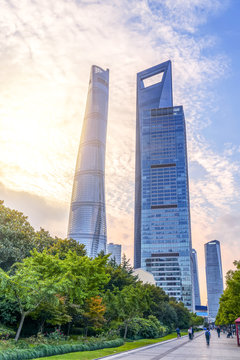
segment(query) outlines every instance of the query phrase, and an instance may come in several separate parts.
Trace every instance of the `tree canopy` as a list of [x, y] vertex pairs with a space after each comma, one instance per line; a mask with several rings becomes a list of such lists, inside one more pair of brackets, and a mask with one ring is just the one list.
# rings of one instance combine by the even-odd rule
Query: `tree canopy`
[[239, 317], [240, 311], [240, 261], [234, 261], [234, 265], [236, 266], [236, 270], [231, 270], [227, 272], [226, 279], [226, 288], [223, 293], [221, 297], [219, 302], [220, 304], [218, 313], [216, 319], [216, 324], [219, 325], [227, 324], [231, 324]]
[[[35, 231], [24, 215], [20, 212], [8, 208], [0, 201], [0, 288], [1, 292], [0, 303], [0, 320], [7, 325], [13, 325], [17, 328], [16, 340], [18, 340], [22, 329], [28, 328], [25, 324], [37, 323], [37, 328], [42, 332], [46, 326], [66, 327], [68, 334], [71, 329], [79, 327], [85, 330], [85, 335], [88, 331], [107, 331], [112, 328], [122, 333], [125, 337], [137, 334], [141, 336], [155, 334], [154, 336], [168, 332], [178, 327], [185, 328], [199, 320], [185, 308], [183, 304], [171, 299], [161, 288], [154, 285], [144, 284], [133, 273], [133, 268], [124, 254], [121, 265], [117, 265], [115, 261], [108, 260], [108, 256], [102, 252], [94, 259], [87, 257], [84, 245], [72, 239], [53, 238], [48, 231], [42, 229]], [[229, 273], [229, 286], [236, 292], [236, 273]]]

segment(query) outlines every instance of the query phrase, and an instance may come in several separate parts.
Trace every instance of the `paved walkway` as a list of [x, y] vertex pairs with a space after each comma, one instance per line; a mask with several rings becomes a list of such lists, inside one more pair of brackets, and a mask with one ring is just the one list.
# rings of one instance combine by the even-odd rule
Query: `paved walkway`
[[215, 331], [211, 331], [211, 339], [209, 347], [206, 344], [204, 333], [196, 334], [194, 340], [189, 341], [187, 337], [172, 340], [157, 344], [152, 345], [139, 349], [132, 350], [127, 352], [105, 357], [104, 360], [161, 360], [159, 359], [168, 360], [208, 360], [212, 359], [217, 360], [240, 360], [240, 349], [237, 345], [236, 337], [228, 339], [225, 334], [221, 334], [220, 340]]

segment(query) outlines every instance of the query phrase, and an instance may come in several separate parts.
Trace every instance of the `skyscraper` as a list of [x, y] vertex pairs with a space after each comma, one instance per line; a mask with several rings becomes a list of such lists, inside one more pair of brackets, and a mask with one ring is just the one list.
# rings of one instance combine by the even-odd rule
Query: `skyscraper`
[[74, 179], [68, 229], [68, 236], [85, 245], [88, 256], [94, 257], [102, 250], [106, 252], [107, 231], [106, 226], [105, 199], [104, 181], [105, 175], [105, 152], [108, 108], [109, 78], [109, 70], [104, 70], [97, 66], [92, 66], [91, 71], [87, 101], [81, 137], [78, 154]]
[[219, 300], [223, 292], [223, 280], [222, 269], [221, 254], [220, 243], [217, 239], [209, 242], [204, 245], [205, 249], [205, 257], [206, 275], [207, 289], [208, 307], [208, 311], [211, 322], [215, 320], [218, 311], [219, 305]]
[[142, 268], [150, 272], [154, 275], [157, 284], [168, 294], [183, 302], [189, 309], [194, 310], [193, 284], [192, 275], [190, 214], [189, 201], [188, 172], [185, 121], [182, 105], [173, 107], [172, 92], [172, 85], [171, 62], [167, 61], [137, 74], [137, 111], [136, 136], [135, 199], [134, 268]]
[[201, 305], [200, 292], [199, 285], [198, 268], [197, 253], [195, 249], [192, 249], [192, 253], [193, 269], [193, 273], [194, 287], [195, 305], [196, 306], [197, 306]]
[[122, 246], [120, 244], [108, 243], [107, 246], [107, 253], [110, 254], [111, 254], [109, 258], [110, 259], [114, 259], [117, 264], [120, 265], [121, 263], [121, 252]]

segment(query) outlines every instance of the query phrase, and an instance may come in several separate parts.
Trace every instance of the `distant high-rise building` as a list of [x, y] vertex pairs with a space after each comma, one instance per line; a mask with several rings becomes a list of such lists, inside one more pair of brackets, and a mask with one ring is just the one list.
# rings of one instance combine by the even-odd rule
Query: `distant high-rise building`
[[108, 258], [110, 259], [114, 259], [117, 264], [120, 265], [121, 263], [121, 250], [122, 246], [119, 244], [110, 243], [108, 244], [107, 245], [107, 253], [112, 255]]
[[87, 256], [94, 257], [101, 251], [106, 252], [107, 231], [106, 226], [105, 197], [104, 183], [105, 175], [105, 152], [108, 108], [109, 78], [109, 70], [104, 70], [97, 66], [92, 66], [91, 71], [87, 101], [80, 143], [77, 160], [72, 195], [68, 232], [68, 237], [76, 240], [86, 246]]
[[223, 280], [222, 269], [221, 254], [220, 243], [217, 239], [209, 242], [204, 245], [205, 249], [205, 258], [206, 274], [207, 290], [208, 306], [208, 310], [209, 316], [211, 321], [214, 321], [217, 315], [218, 310], [219, 306], [219, 300], [223, 292]]
[[157, 284], [169, 295], [183, 302], [189, 309], [194, 310], [193, 278], [191, 254], [192, 250], [191, 241], [189, 194], [186, 134], [184, 114], [182, 106], [173, 106], [172, 93], [172, 85], [171, 62], [167, 61], [137, 74], [137, 111], [136, 134], [135, 201], [134, 268], [141, 268], [150, 272], [154, 275]]
[[201, 305], [200, 292], [199, 284], [198, 269], [197, 253], [195, 249], [192, 249], [192, 253], [193, 267], [193, 273], [194, 287], [195, 305], [195, 306], [199, 306]]

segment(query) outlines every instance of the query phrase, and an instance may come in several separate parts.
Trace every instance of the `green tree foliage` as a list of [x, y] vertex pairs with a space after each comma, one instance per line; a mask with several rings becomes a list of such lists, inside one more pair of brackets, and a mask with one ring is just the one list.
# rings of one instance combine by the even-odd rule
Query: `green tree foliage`
[[48, 249], [48, 253], [54, 255], [58, 255], [60, 259], [64, 259], [68, 250], [75, 251], [80, 256], [86, 256], [86, 251], [84, 245], [79, 243], [75, 240], [71, 239], [61, 239], [56, 237], [54, 238], [50, 236], [49, 232], [41, 228], [40, 230], [35, 232], [33, 227], [31, 226], [26, 217], [21, 212], [5, 207], [3, 201], [0, 201], [0, 266], [4, 271], [8, 271], [13, 264], [20, 261], [29, 256], [31, 251], [35, 249], [39, 252]]
[[1, 285], [1, 289], [6, 299], [12, 301], [16, 300], [21, 316], [20, 324], [16, 336], [16, 341], [18, 340], [25, 318], [38, 309], [40, 305], [47, 304], [48, 309], [55, 305], [55, 315], [51, 319], [51, 324], [61, 324], [71, 321], [71, 317], [68, 313], [68, 309], [67, 304], [75, 304], [82, 305], [86, 299], [97, 295], [108, 280], [108, 276], [105, 271], [107, 257], [97, 258], [93, 260], [87, 257], [80, 257], [74, 252], [69, 251], [66, 255], [65, 259], [61, 260], [58, 256], [51, 255], [44, 251], [41, 254], [34, 250], [31, 256], [16, 264], [13, 276], [1, 270], [0, 275]]
[[189, 327], [191, 322], [191, 315], [188, 309], [186, 308], [182, 302], [176, 302], [175, 300], [171, 300], [170, 303], [171, 307], [172, 306], [176, 313], [177, 317], [177, 322], [176, 327], [177, 325], [180, 329], [181, 328], [185, 329]]
[[109, 290], [108, 289], [112, 291], [117, 287], [120, 291], [121, 290], [126, 286], [132, 285], [136, 284], [138, 278], [134, 276], [126, 270], [126, 268], [121, 265], [115, 266], [117, 265], [113, 266], [111, 260], [106, 269], [107, 273], [108, 274], [110, 279], [108, 283], [106, 284], [105, 289], [105, 290]]
[[35, 233], [33, 228], [27, 220], [27, 217], [22, 214], [22, 213], [15, 210], [12, 210], [4, 206], [3, 201], [0, 201], [0, 265], [3, 270], [8, 271], [15, 262], [20, 261], [30, 254], [30, 252], [33, 248], [34, 235]]
[[[108, 260], [108, 256], [102, 252], [94, 259], [87, 258], [84, 246], [73, 239], [66, 239], [54, 238], [42, 228], [36, 232], [23, 214], [5, 207], [0, 201], [0, 272], [0, 286], [1, 290], [0, 305], [0, 320], [7, 325], [15, 324], [20, 320], [16, 340], [19, 336], [26, 317], [28, 323], [34, 323], [32, 319], [37, 320], [39, 331], [43, 331], [44, 324], [47, 323], [58, 327], [63, 326], [69, 332], [72, 325], [76, 327], [82, 326], [86, 328], [86, 323], [96, 328], [103, 327], [107, 330], [112, 327], [118, 329], [123, 326], [125, 338], [128, 334], [129, 328], [133, 321], [144, 330], [140, 336], [146, 336], [159, 326], [163, 329], [186, 328], [192, 322], [197, 321], [182, 304], [170, 299], [161, 288], [151, 285], [142, 283], [133, 273], [133, 268], [124, 254], [121, 265], [117, 265], [115, 261]], [[229, 273], [229, 281], [236, 276]]]
[[128, 327], [131, 322], [134, 318], [142, 315], [147, 306], [147, 295], [142, 286], [141, 283], [136, 283], [138, 284], [125, 286], [121, 291], [116, 288], [114, 292], [108, 290], [105, 296], [105, 300], [107, 307], [106, 314], [107, 322], [114, 321], [116, 322], [118, 320], [124, 324], [124, 338], [127, 338]]
[[[59, 260], [44, 253], [40, 254], [35, 251], [32, 257], [25, 258], [22, 263], [16, 263], [16, 270], [12, 276], [2, 270], [0, 272], [0, 285], [2, 293], [4, 294], [6, 299], [17, 302], [21, 318], [17, 333], [15, 339], [17, 342], [19, 337], [24, 323], [25, 317], [35, 310], [36, 310], [39, 305], [44, 302], [56, 302], [57, 300], [56, 294], [57, 294], [63, 285], [63, 280], [59, 273], [57, 263]], [[39, 261], [35, 261], [36, 257]]]
[[53, 255], [57, 255], [60, 259], [65, 259], [67, 254], [69, 250], [74, 251], [79, 256], [86, 256], [86, 252], [85, 247], [84, 245], [77, 242], [76, 240], [72, 239], [67, 239], [55, 238], [53, 242], [52, 246], [48, 247], [48, 253]]
[[239, 316], [240, 312], [240, 261], [234, 261], [234, 265], [236, 266], [236, 270], [231, 270], [227, 272], [226, 279], [226, 288], [223, 293], [220, 299], [220, 305], [218, 313], [216, 319], [216, 325], [232, 324]]
[[190, 325], [196, 327], [200, 325], [203, 325], [204, 321], [204, 318], [195, 314], [196, 313], [192, 313], [190, 314], [191, 316]]
[[10, 300], [8, 299], [2, 294], [0, 298], [0, 323], [8, 325], [15, 325], [19, 316], [18, 307], [18, 305], [15, 299], [14, 300]]

